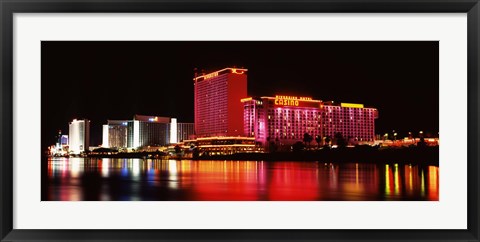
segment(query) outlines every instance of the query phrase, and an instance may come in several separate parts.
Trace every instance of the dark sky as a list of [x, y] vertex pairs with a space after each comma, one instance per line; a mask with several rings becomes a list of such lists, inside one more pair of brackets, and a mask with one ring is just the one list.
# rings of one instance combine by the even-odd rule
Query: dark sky
[[361, 103], [379, 109], [379, 118], [376, 122], [376, 133], [383, 133], [395, 130], [402, 135], [409, 131], [417, 132], [422, 130], [436, 135], [439, 127], [439, 67], [438, 42], [421, 41], [383, 42], [267, 41], [238, 41], [109, 42], [73, 42], [43, 41], [42, 46], [42, 146], [53, 144], [56, 133], [59, 128], [68, 135], [68, 122], [75, 118], [87, 118], [91, 120], [92, 146], [101, 144], [101, 128], [107, 119], [130, 119], [136, 114], [177, 117], [179, 122], [193, 122], [193, 82], [194, 68], [213, 71], [228, 67], [244, 67], [248, 69], [248, 94], [252, 96], [272, 96], [276, 94], [307, 96], [326, 101]]

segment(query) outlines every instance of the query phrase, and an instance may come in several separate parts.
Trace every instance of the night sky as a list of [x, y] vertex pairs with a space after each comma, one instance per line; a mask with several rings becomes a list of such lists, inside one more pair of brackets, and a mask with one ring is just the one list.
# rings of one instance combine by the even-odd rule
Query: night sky
[[420, 130], [436, 135], [439, 128], [439, 69], [438, 42], [423, 41], [419, 42], [374, 42], [274, 41], [236, 41], [112, 42], [74, 42], [42, 41], [42, 94], [42, 147], [54, 144], [57, 131], [61, 130], [68, 135], [68, 123], [73, 119], [87, 118], [91, 120], [91, 145], [101, 145], [102, 125], [109, 119], [130, 119], [136, 114], [175, 117], [181, 122], [194, 122], [193, 82], [194, 68], [213, 71], [229, 67], [243, 67], [248, 69], [248, 95], [253, 96], [272, 96], [276, 94], [306, 96], [326, 101], [360, 103], [379, 109], [379, 117], [376, 121], [376, 134], [397, 131], [402, 138], [409, 130], [416, 133]]

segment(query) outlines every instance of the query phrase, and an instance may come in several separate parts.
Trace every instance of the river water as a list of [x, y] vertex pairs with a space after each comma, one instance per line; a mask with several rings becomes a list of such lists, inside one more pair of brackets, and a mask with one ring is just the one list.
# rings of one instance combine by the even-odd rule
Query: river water
[[338, 163], [283, 161], [226, 161], [158, 160], [98, 158], [49, 158], [43, 162], [42, 173], [42, 201], [216, 201], [353, 201], [422, 200], [439, 201], [439, 166], [386, 163]]

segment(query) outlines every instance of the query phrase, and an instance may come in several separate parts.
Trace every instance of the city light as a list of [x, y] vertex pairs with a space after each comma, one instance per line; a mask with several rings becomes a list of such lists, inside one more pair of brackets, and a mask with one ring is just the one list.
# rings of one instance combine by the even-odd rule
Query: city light
[[226, 71], [228, 71], [228, 73], [237, 74], [245, 74], [246, 71], [248, 71], [248, 69], [238, 68], [225, 68], [223, 69], [209, 73], [195, 77], [193, 80], [196, 81], [201, 79], [203, 80], [210, 79], [216, 77], [218, 77], [222, 73]]
[[[268, 140], [274, 140], [277, 146], [289, 147], [297, 142], [312, 143], [304, 137], [320, 137], [318, 142], [313, 141], [317, 146], [324, 145], [336, 145], [338, 138], [345, 139], [346, 144], [352, 146], [359, 144], [378, 145], [375, 135], [375, 121], [378, 116], [378, 111], [374, 108], [366, 108], [363, 104], [326, 102], [307, 96], [285, 95], [278, 94], [274, 96], [250, 97], [246, 96], [247, 84], [247, 69], [235, 68], [225, 68], [220, 70], [196, 76], [194, 89], [195, 103], [194, 108], [195, 120], [190, 130], [187, 124], [178, 123], [176, 118], [156, 116], [134, 115], [133, 120], [110, 120], [102, 128], [102, 147], [107, 148], [123, 149], [130, 152], [165, 149], [168, 145], [177, 143], [183, 147], [183, 141], [192, 140], [196, 142], [204, 140], [211, 141], [215, 139], [224, 140], [234, 137], [245, 140], [250, 139], [256, 141], [255, 146], [267, 151], [271, 144]], [[84, 127], [73, 127], [84, 120], [74, 119], [71, 124], [69, 146], [71, 153], [78, 154], [88, 151], [91, 147], [83, 141], [81, 135], [90, 135]], [[390, 134], [384, 133], [382, 143], [388, 145], [389, 137], [394, 140], [394, 146], [418, 142], [411, 137], [412, 133], [408, 132], [410, 138], [397, 140], [398, 133], [393, 130]], [[239, 144], [202, 144], [202, 148], [218, 147], [219, 149], [237, 146]], [[429, 138], [424, 140], [429, 144], [438, 144], [438, 139]], [[51, 151], [59, 153], [62, 147], [57, 144]], [[235, 89], [229, 89], [229, 83], [235, 83]], [[221, 89], [229, 90], [220, 94], [216, 91]], [[237, 74], [242, 76], [233, 78], [230, 74]], [[419, 131], [420, 137], [424, 136], [423, 131]], [[208, 78], [209, 82], [202, 82]], [[251, 147], [250, 143], [244, 147]]]
[[[396, 148], [403, 145], [419, 153], [439, 143], [438, 138], [431, 138], [429, 132], [423, 137], [423, 131], [419, 131], [420, 138], [397, 138], [404, 130], [391, 130], [383, 135], [374, 133], [378, 112], [376, 108], [366, 107], [362, 104], [325, 102], [304, 96], [282, 95], [254, 97], [247, 96], [246, 69], [226, 68], [222, 70], [194, 77], [194, 123], [180, 123], [176, 118], [160, 116], [134, 115], [132, 119], [118, 120], [107, 120], [107, 124], [102, 125], [102, 147], [89, 147], [90, 121], [74, 119], [69, 125], [69, 157], [88, 157], [88, 159], [74, 158], [71, 164], [64, 162], [57, 166], [49, 159], [48, 176], [66, 180], [71, 176], [79, 183], [84, 183], [91, 176], [98, 176], [94, 184], [119, 180], [123, 185], [110, 190], [130, 190], [127, 198], [114, 193], [99, 194], [99, 199], [160, 199], [221, 200], [237, 199], [242, 200], [369, 200], [406, 198], [407, 199], [438, 200], [438, 167], [396, 163], [397, 154], [404, 148]], [[61, 140], [56, 145], [49, 147], [50, 151], [57, 152], [65, 147]], [[378, 161], [378, 157], [383, 157], [387, 162]], [[421, 142], [424, 146], [412, 147]], [[336, 161], [346, 161], [339, 166]], [[103, 185], [99, 185], [102, 191], [106, 190]], [[84, 174], [93, 171], [99, 174]]]
[[364, 108], [364, 105], [362, 104], [346, 103], [341, 103], [341, 107], [352, 108]]
[[177, 143], [178, 142], [177, 137], [177, 120], [176, 118], [172, 118], [171, 121], [170, 126], [171, 124], [170, 131], [170, 143], [173, 144]]

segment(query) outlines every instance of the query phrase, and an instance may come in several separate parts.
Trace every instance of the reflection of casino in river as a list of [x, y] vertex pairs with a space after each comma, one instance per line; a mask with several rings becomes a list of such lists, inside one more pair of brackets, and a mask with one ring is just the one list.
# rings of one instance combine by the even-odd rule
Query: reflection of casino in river
[[439, 168], [434, 166], [399, 164], [298, 162], [280, 161], [275, 162], [255, 161], [221, 161], [165, 160], [73, 158], [52, 158], [45, 162], [46, 183], [42, 183], [42, 201], [69, 200], [107, 200], [111, 201], [132, 200], [218, 201], [360, 201], [389, 201], [422, 200], [439, 201]]

